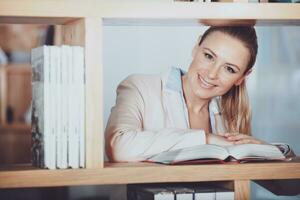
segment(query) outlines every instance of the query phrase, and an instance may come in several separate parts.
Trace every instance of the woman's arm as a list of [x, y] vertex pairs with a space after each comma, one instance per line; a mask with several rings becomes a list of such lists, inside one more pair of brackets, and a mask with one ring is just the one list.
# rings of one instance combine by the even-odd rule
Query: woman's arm
[[203, 130], [180, 129], [176, 128], [166, 128], [155, 130], [144, 130], [145, 102], [147, 97], [143, 94], [140, 88], [138, 80], [135, 76], [131, 76], [120, 84], [117, 90], [117, 97], [116, 104], [112, 109], [105, 133], [106, 137], [106, 151], [108, 156], [111, 161], [119, 162], [134, 161], [141, 161], [146, 159], [152, 155], [165, 151], [188, 147], [201, 144], [205, 144], [205, 134]]

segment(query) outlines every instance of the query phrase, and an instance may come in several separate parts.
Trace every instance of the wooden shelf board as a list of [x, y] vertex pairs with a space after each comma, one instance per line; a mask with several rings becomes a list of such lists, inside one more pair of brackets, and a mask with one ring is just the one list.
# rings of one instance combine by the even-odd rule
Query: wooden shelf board
[[74, 18], [68, 17], [29, 17], [31, 16], [27, 17], [7, 16], [0, 16], [0, 24], [40, 24], [57, 25], [66, 24], [76, 20], [79, 19], [79, 18], [72, 17]]
[[76, 169], [56, 170], [38, 169], [28, 166], [8, 167], [8, 169], [0, 168], [0, 188], [40, 187], [53, 186], [89, 185], [127, 184], [132, 183], [175, 182], [218, 181], [241, 180], [253, 180], [276, 179], [300, 179], [300, 160], [284, 163], [279, 162], [265, 163], [230, 164], [189, 165], [172, 166], [144, 163], [106, 163], [104, 168], [90, 169]]
[[208, 26], [215, 25], [245, 25], [268, 26], [277, 26], [281, 25], [288, 26], [300, 26], [300, 20], [294, 20], [296, 19], [290, 20], [253, 20], [247, 19], [237, 20], [231, 19], [223, 20], [217, 19], [201, 19], [203, 20], [195, 19], [162, 19], [164, 18], [158, 19], [139, 19], [129, 18], [125, 19], [121, 18], [104, 18], [103, 23], [104, 26], [201, 26], [210, 25]]
[[23, 123], [15, 123], [11, 124], [0, 124], [0, 131], [24, 131], [28, 130], [28, 133], [30, 133], [31, 127], [31, 125]]
[[0, 3], [0, 23], [35, 23], [58, 24], [63, 24], [67, 23], [71, 20], [87, 17], [98, 18], [122, 20], [131, 19], [157, 19], [161, 20], [166, 19], [185, 19], [193, 21], [201, 19], [220, 19], [233, 20], [242, 19], [247, 20], [252, 19], [257, 19], [259, 24], [268, 24], [295, 25], [299, 25], [300, 17], [300, 4], [286, 3], [224, 3], [176, 2], [100, 2], [96, 0], [89, 0], [74, 2], [69, 0], [59, 1], [43, 0], [45, 1], [25, 0], [21, 1], [17, 0], [2, 0]]

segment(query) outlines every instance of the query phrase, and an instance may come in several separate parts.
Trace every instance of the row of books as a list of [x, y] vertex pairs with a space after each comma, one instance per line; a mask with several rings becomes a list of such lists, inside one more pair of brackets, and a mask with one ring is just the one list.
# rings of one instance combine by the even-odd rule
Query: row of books
[[31, 53], [31, 61], [33, 74], [32, 77], [32, 162], [34, 166], [45, 168], [53, 169], [77, 168], [85, 166], [85, 143], [84, 139], [85, 121], [85, 89], [84, 48], [77, 46], [70, 46], [65, 45], [61, 46], [43, 46], [33, 49]]
[[170, 183], [166, 184], [155, 184], [133, 185], [128, 185], [127, 192], [127, 199], [132, 200], [204, 200], [202, 199], [209, 200], [234, 200], [234, 191], [220, 186], [205, 186], [202, 184], [193, 183], [187, 184], [173, 184]]

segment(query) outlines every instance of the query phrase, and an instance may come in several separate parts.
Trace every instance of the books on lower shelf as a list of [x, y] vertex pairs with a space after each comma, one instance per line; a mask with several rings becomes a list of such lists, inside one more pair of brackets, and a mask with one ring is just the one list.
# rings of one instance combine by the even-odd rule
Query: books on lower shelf
[[153, 162], [167, 164], [186, 164], [199, 163], [216, 162], [237, 161], [241, 162], [273, 160], [286, 160], [285, 155], [289, 152], [289, 147], [282, 144], [279, 149], [276, 145], [262, 144], [246, 144], [227, 146], [221, 146], [215, 145], [208, 144], [204, 145], [199, 145], [192, 147], [163, 152], [159, 154], [153, 156], [148, 159], [149, 162]]
[[203, 186], [203, 184], [191, 183], [175, 183], [177, 184], [169, 183], [163, 184], [153, 184], [131, 185], [127, 186], [127, 199], [134, 200], [203, 200], [201, 199], [210, 200], [234, 200], [234, 191], [220, 186], [212, 186], [214, 185], [207, 186]]
[[84, 139], [85, 121], [85, 97], [84, 90], [85, 86], [84, 53], [84, 48], [77, 46], [70, 46], [65, 45], [61, 46], [43, 46], [33, 49], [31, 55], [31, 60], [33, 71], [32, 84], [32, 161], [34, 166], [52, 169], [64, 169], [69, 167], [74, 168], [85, 167], [85, 143]]

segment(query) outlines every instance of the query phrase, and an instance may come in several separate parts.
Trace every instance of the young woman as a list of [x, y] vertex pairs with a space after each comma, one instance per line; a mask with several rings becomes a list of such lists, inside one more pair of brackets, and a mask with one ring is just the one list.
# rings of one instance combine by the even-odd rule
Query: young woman
[[106, 128], [106, 151], [110, 160], [116, 162], [142, 161], [157, 153], [202, 144], [232, 145], [236, 144], [253, 143], [265, 143], [251, 136], [251, 116], [245, 83], [245, 79], [251, 72], [256, 59], [258, 46], [256, 32], [252, 26], [237, 27], [210, 27], [204, 34], [192, 51], [193, 59], [187, 73], [177, 68], [173, 68], [164, 75], [131, 75], [120, 84], [117, 90], [117, 97], [116, 104], [112, 109], [111, 115]]

